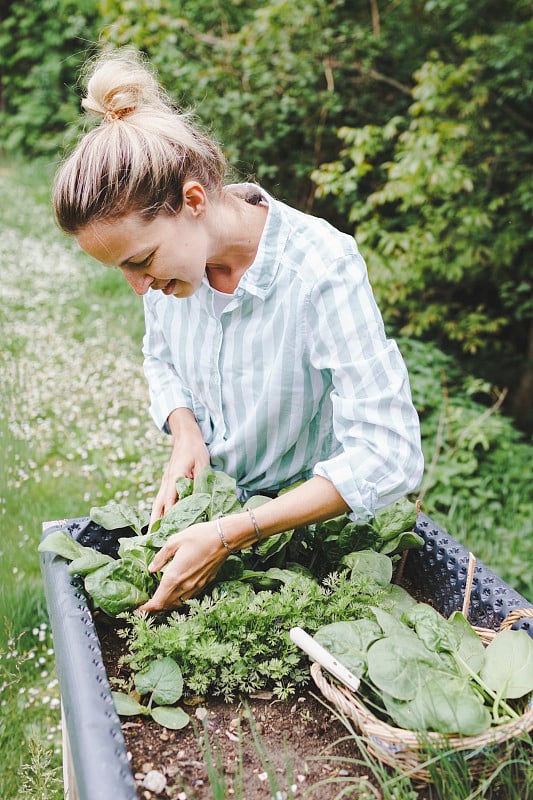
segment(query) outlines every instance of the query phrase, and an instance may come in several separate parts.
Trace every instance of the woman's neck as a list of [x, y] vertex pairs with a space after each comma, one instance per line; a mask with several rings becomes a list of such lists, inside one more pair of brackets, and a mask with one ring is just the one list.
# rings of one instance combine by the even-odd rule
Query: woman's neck
[[210, 285], [221, 292], [233, 293], [242, 276], [253, 263], [255, 259], [268, 214], [268, 206], [263, 204], [250, 204], [244, 199], [228, 193], [221, 204], [211, 208], [215, 222], [215, 252], [208, 260], [206, 272]]

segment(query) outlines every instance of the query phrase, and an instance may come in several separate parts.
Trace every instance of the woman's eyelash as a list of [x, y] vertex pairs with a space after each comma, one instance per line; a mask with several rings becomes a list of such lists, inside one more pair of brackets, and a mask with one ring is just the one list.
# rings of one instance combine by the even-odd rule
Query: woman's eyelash
[[153, 253], [141, 261], [139, 262], [130, 262], [130, 266], [135, 268], [144, 267], [148, 266], [151, 262], [153, 257]]

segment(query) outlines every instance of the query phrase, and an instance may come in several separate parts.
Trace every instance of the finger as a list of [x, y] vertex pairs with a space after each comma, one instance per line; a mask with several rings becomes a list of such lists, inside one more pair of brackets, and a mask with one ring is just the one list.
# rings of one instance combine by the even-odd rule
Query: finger
[[175, 505], [179, 498], [177, 492], [171, 492], [162, 499], [156, 498], [152, 507], [150, 519], [149, 528], [171, 508]]
[[210, 465], [210, 459], [206, 458], [205, 460], [199, 459], [195, 464], [191, 473], [189, 477], [193, 479], [197, 478], [200, 474], [206, 467]]
[[151, 598], [138, 608], [141, 610], [150, 613], [167, 610], [171, 610], [184, 604], [185, 600], [180, 594], [178, 588], [170, 584], [168, 587], [163, 579], [157, 590]]
[[173, 541], [171, 537], [155, 555], [150, 563], [149, 568], [149, 572], [157, 572], [162, 570], [162, 569], [170, 560], [175, 554], [179, 546]]

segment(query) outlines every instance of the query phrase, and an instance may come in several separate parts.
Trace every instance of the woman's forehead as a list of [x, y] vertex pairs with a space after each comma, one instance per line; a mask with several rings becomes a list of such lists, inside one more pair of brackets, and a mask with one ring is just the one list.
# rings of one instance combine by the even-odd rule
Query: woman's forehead
[[146, 246], [146, 241], [150, 236], [150, 230], [151, 222], [145, 222], [138, 213], [134, 212], [120, 217], [93, 221], [76, 234], [76, 239], [81, 248], [101, 262], [116, 265], [128, 260], [138, 251]]

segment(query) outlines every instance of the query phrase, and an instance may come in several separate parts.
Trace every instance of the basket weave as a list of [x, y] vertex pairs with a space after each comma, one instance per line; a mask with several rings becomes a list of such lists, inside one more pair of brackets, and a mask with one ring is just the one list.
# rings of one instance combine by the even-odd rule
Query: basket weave
[[[489, 768], [488, 752], [494, 752], [498, 747], [498, 756], [512, 749], [517, 738], [533, 730], [533, 702], [529, 703], [527, 710], [517, 719], [491, 728], [482, 734], [471, 736], [458, 736], [433, 732], [417, 732], [392, 726], [374, 716], [358, 696], [345, 687], [326, 678], [319, 664], [315, 662], [311, 665], [311, 675], [316, 685], [324, 697], [335, 705], [342, 714], [355, 723], [356, 727], [363, 737], [367, 748], [371, 753], [385, 763], [413, 779], [429, 783], [432, 779], [427, 763], [436, 753], [461, 752], [468, 761], [468, 767], [471, 775], [481, 775]], [[495, 632], [489, 629], [475, 628], [485, 645], [495, 637]]]

